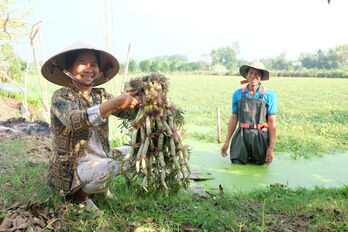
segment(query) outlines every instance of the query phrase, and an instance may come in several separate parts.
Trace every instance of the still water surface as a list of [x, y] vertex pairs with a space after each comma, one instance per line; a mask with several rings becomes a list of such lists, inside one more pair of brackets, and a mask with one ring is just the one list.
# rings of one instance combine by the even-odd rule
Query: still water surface
[[220, 145], [204, 143], [198, 141], [190, 140], [186, 142], [191, 146], [191, 153], [190, 166], [192, 170], [203, 173], [211, 173], [212, 180], [196, 182], [209, 189], [217, 189], [220, 183], [223, 186], [225, 191], [231, 191], [236, 192], [240, 191], [244, 192], [267, 187], [274, 184], [280, 184], [287, 185], [292, 188], [303, 187], [312, 189], [318, 186], [327, 188], [332, 187], [341, 187], [348, 184], [348, 153], [341, 154], [341, 153], [325, 155], [321, 157], [307, 159], [301, 158], [295, 160], [287, 154], [281, 153], [276, 153], [274, 161], [269, 165], [247, 165], [231, 164], [229, 157], [223, 158], [220, 154]]

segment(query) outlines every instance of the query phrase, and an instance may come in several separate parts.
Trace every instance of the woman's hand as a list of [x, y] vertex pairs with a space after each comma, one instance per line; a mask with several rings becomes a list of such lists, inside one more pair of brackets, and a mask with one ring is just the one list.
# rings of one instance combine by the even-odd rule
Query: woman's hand
[[109, 115], [117, 110], [125, 110], [125, 111], [133, 109], [138, 106], [139, 102], [137, 100], [134, 96], [135, 96], [137, 92], [135, 91], [131, 92], [125, 93], [109, 100], [102, 103], [99, 108], [101, 117], [104, 118], [108, 117]]
[[139, 104], [138, 100], [134, 97], [137, 93], [137, 91], [132, 91], [134, 92], [128, 92], [123, 94], [116, 97], [117, 101], [116, 99], [117, 105], [118, 103], [117, 109], [122, 110], [129, 110], [133, 109]]

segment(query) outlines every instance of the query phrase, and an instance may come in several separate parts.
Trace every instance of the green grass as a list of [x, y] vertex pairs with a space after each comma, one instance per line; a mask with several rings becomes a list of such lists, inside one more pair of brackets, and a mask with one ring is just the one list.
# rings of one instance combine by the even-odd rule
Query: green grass
[[39, 145], [39, 141], [28, 140], [25, 136], [22, 138], [14, 138], [1, 140], [0, 147], [0, 173], [1, 177], [0, 182], [0, 208], [8, 206], [17, 201], [19, 202], [26, 201], [31, 198], [41, 199], [47, 197], [47, 192], [48, 190], [45, 184], [45, 177], [44, 173], [46, 172], [47, 166], [45, 162], [37, 157], [35, 149], [28, 149], [28, 146], [32, 148]]
[[[22, 94], [15, 92], [10, 92], [2, 90], [0, 90], [0, 96], [2, 97], [6, 97], [15, 99], [21, 101], [25, 98], [24, 97]], [[33, 106], [34, 107], [42, 107], [42, 105], [39, 98], [37, 97], [31, 97], [29, 96], [27, 100], [29, 105]]]
[[[198, 195], [182, 191], [175, 195], [158, 194], [154, 195], [144, 195], [135, 188], [128, 187], [124, 179], [120, 176], [111, 183], [110, 188], [115, 197], [110, 200], [101, 195], [95, 195], [94, 200], [103, 213], [98, 217], [81, 209], [76, 205], [69, 204], [65, 199], [50, 191], [45, 184], [45, 175], [48, 163], [39, 158], [43, 155], [37, 149], [42, 141], [28, 137], [16, 138], [2, 138], [0, 145], [0, 210], [7, 208], [16, 202], [27, 202], [44, 201], [50, 199], [47, 204], [56, 209], [60, 207], [68, 211], [59, 219], [64, 223], [64, 228], [58, 231], [136, 231], [184, 231], [184, 228], [195, 228], [199, 231], [219, 232], [224, 231], [348, 231], [348, 185], [339, 188], [329, 189], [317, 188], [313, 190], [307, 190], [302, 188], [291, 189], [286, 186], [276, 186], [247, 193], [239, 193], [221, 194], [217, 192], [210, 192], [209, 197], [202, 197]], [[0, 221], [8, 216], [4, 211], [0, 216]]]
[[[310, 192], [302, 190], [292, 191], [282, 188], [274, 188], [263, 191], [254, 192], [249, 194], [245, 194], [241, 193], [227, 196], [213, 195], [208, 198], [203, 198], [196, 195], [190, 195], [183, 193], [174, 197], [168, 198], [161, 196], [143, 198], [134, 194], [134, 191], [127, 189], [126, 191], [113, 188], [117, 193], [118, 198], [109, 203], [124, 217], [129, 220], [137, 222], [139, 226], [147, 226], [144, 222], [147, 218], [154, 218], [156, 223], [152, 227], [160, 231], [164, 228], [170, 231], [179, 231], [183, 224], [189, 224], [195, 228], [199, 228], [203, 231], [240, 231], [260, 231], [262, 227], [262, 220], [265, 224], [264, 227], [276, 230], [276, 228], [281, 229], [281, 225], [276, 225], [276, 219], [283, 215], [288, 218], [287, 212], [291, 211], [301, 203], [295, 196], [302, 197], [304, 192], [307, 195], [313, 194], [314, 198], [318, 196], [314, 191]], [[284, 197], [289, 191], [294, 193], [292, 199]], [[277, 208], [285, 202], [288, 202], [288, 207], [280, 209]], [[290, 228], [294, 225], [287, 225], [282, 228]], [[343, 198], [339, 204], [344, 207]], [[275, 199], [280, 200], [275, 203], [270, 203]], [[269, 202], [263, 208], [263, 202]], [[144, 199], [140, 204], [138, 200]], [[294, 205], [295, 200], [299, 203]], [[274, 215], [275, 212], [281, 215]], [[119, 228], [121, 231], [126, 228]], [[134, 205], [134, 201], [139, 203]], [[124, 203], [130, 201], [130, 204]], [[297, 217], [293, 215], [290, 217]]]

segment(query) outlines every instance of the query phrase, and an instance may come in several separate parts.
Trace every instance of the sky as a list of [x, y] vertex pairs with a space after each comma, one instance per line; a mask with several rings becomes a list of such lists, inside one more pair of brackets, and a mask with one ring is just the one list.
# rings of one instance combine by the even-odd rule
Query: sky
[[[131, 44], [130, 58], [138, 61], [158, 56], [179, 54], [186, 55], [190, 61], [207, 60], [207, 56], [212, 50], [232, 45], [237, 42], [240, 49], [238, 58], [250, 61], [278, 56], [282, 53], [286, 53], [287, 58], [294, 60], [303, 52], [315, 53], [319, 49], [329, 49], [342, 44], [348, 44], [348, 18], [347, 14], [348, 6], [348, 0], [331, 0], [330, 4], [325, 0], [178, 0], [172, 1], [164, 0], [15, 0], [16, 4], [11, 6], [21, 12], [32, 7], [32, 14], [26, 17], [24, 21], [33, 23], [41, 21], [41, 38], [43, 50], [42, 59], [47, 59], [76, 41], [82, 41], [107, 50], [115, 55], [120, 62], [125, 62], [129, 44]], [[29, 40], [23, 39], [15, 47], [15, 51], [25, 59], [31, 59], [30, 52]]]

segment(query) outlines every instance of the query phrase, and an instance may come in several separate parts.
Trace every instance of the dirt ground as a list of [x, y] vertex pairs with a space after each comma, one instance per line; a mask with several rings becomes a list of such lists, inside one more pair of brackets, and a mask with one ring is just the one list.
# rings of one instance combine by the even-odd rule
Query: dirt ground
[[[0, 134], [19, 136], [29, 135], [42, 136], [49, 138], [51, 133], [50, 131], [50, 127], [48, 123], [42, 120], [29, 121], [21, 117], [21, 102], [17, 100], [12, 98], [0, 97]], [[36, 110], [31, 110], [31, 119], [38, 119], [43, 118], [36, 113], [32, 113]]]
[[0, 97], [0, 121], [4, 121], [10, 118], [15, 117], [19, 117], [21, 112], [21, 104], [19, 101], [12, 98], [8, 98]]
[[[21, 103], [12, 98], [0, 98], [0, 143], [5, 140], [19, 140], [24, 136], [29, 142], [24, 153], [29, 160], [36, 158], [47, 163], [51, 150], [51, 133], [50, 126], [46, 121], [37, 120], [32, 122], [21, 117]], [[0, 215], [4, 216], [6, 217], [0, 217], [0, 231], [41, 231], [57, 218], [63, 216], [66, 212], [62, 209], [59, 210], [48, 207], [47, 202], [37, 202], [23, 203], [17, 202], [16, 204], [6, 209], [0, 211]], [[49, 225], [53, 229], [58, 229], [62, 226], [59, 220], [53, 226]], [[32, 157], [34, 153], [36, 157]]]
[[18, 136], [23, 136], [27, 135], [32, 136], [30, 135], [37, 136], [42, 136], [48, 138], [50, 138], [51, 133], [49, 124], [46, 122], [38, 120], [33, 122], [29, 122], [24, 118], [21, 117], [17, 118], [10, 118], [5, 121], [0, 121], [0, 134], [4, 134]]
[[[29, 121], [22, 117], [21, 116], [21, 103], [15, 99], [9, 98], [0, 98], [0, 142], [5, 139], [14, 139], [19, 140], [22, 136], [26, 136], [29, 141], [26, 153], [29, 160], [33, 153], [41, 157], [36, 157], [42, 160], [47, 161], [52, 147], [51, 144], [51, 131], [50, 126], [47, 122], [40, 120], [33, 121]], [[37, 141], [40, 141], [39, 146]], [[34, 117], [38, 117], [35, 114]]]

